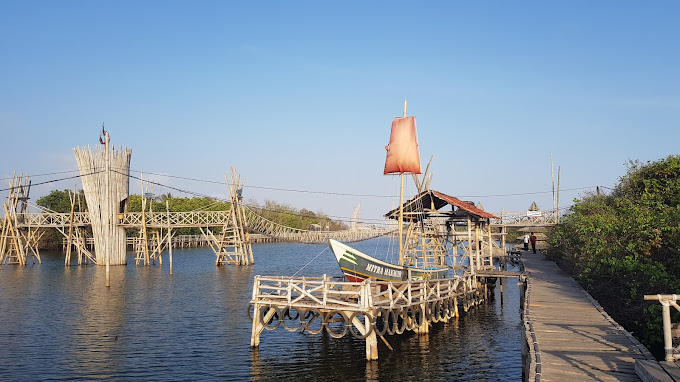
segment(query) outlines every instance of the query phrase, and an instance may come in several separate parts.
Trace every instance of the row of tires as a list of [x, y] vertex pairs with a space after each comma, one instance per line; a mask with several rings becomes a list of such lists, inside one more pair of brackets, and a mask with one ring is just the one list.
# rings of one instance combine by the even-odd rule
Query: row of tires
[[[448, 299], [428, 302], [422, 305], [412, 305], [403, 307], [385, 308], [378, 308], [372, 314], [335, 310], [321, 311], [314, 309], [308, 310], [285, 307], [281, 308], [273, 305], [260, 306], [257, 312], [253, 310], [251, 305], [248, 310], [248, 317], [252, 321], [254, 316], [258, 317], [266, 330], [273, 330], [282, 325], [286, 330], [293, 332], [300, 330], [313, 334], [317, 334], [324, 330], [333, 338], [341, 338], [348, 334], [358, 339], [364, 339], [374, 332], [381, 336], [387, 334], [391, 335], [400, 334], [407, 330], [413, 330], [421, 326], [425, 322], [436, 323], [454, 317], [456, 313], [456, 301], [453, 297]], [[362, 330], [357, 327], [357, 319]], [[367, 326], [366, 330], [362, 329]]]

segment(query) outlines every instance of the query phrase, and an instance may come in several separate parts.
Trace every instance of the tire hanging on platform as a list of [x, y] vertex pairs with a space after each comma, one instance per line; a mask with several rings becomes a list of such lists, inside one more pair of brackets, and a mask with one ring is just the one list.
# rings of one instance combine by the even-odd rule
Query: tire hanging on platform
[[[375, 315], [374, 321], [375, 331], [377, 335], [382, 336], [388, 331], [389, 321], [389, 313], [386, 309], [382, 308], [378, 308]], [[351, 326], [351, 321], [350, 324]]]
[[[277, 328], [281, 323], [282, 318], [280, 309], [275, 306], [264, 306], [260, 308], [260, 312], [261, 321], [264, 325], [264, 329], [269, 330], [273, 330]], [[264, 319], [271, 309], [275, 310], [269, 322]], [[270, 326], [270, 323], [276, 319], [276, 325]]]
[[[341, 338], [345, 336], [347, 332], [347, 317], [340, 311], [330, 311], [324, 315], [323, 326], [328, 334], [332, 337], [337, 339]], [[334, 322], [342, 322], [342, 331], [334, 331], [330, 325]], [[333, 317], [340, 314], [341, 321], [337, 321]]]
[[404, 333], [405, 332], [407, 323], [405, 310], [400, 307], [396, 309], [395, 308], [396, 313], [395, 328], [394, 332], [399, 335]]
[[[318, 334], [324, 329], [323, 318], [324, 315], [318, 311], [314, 310], [307, 312], [306, 316], [311, 318], [309, 320], [304, 323], [304, 326], [305, 330], [311, 334]], [[318, 317], [321, 322], [318, 324], [320, 325], [318, 329], [313, 329], [310, 327], [311, 325]]]
[[[285, 330], [292, 332], [296, 332], [302, 325], [302, 319], [301, 317], [305, 315], [298, 310], [299, 309], [293, 308], [285, 308], [283, 312], [283, 316], [281, 322]], [[296, 325], [288, 326], [286, 316], [290, 321], [292, 323], [297, 323]], [[296, 312], [296, 317], [292, 317], [290, 314], [291, 309]]]
[[[361, 312], [356, 312], [356, 311], [352, 313], [349, 319], [350, 324], [349, 328], [350, 332], [354, 337], [354, 338], [362, 340], [369, 336], [373, 332], [375, 325], [375, 319], [373, 316], [367, 315]], [[365, 322], [364, 320], [365, 334], [361, 334], [357, 329], [353, 323], [354, 319], [357, 318], [358, 314], [365, 317], [369, 317], [369, 324], [366, 328]]]

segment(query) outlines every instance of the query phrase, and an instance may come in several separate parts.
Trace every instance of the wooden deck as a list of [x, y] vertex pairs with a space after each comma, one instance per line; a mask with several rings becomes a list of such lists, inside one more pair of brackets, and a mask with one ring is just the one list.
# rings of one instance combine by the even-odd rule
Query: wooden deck
[[606, 314], [595, 300], [552, 262], [544, 259], [544, 255], [539, 253], [523, 252], [523, 260], [526, 271], [530, 273], [528, 280], [528, 295], [525, 307], [525, 325], [528, 341], [532, 342], [530, 358], [535, 362], [536, 367], [527, 369], [527, 379], [533, 381], [641, 381], [635, 371], [635, 360], [654, 360], [648, 350]]

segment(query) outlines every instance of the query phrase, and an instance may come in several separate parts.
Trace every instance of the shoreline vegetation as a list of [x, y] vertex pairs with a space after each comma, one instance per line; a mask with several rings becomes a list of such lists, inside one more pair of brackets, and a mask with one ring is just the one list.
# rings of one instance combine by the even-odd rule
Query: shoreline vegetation
[[[644, 294], [672, 294], [680, 292], [680, 156], [672, 155], [654, 162], [629, 161], [626, 175], [621, 177], [618, 185], [607, 195], [587, 194], [576, 201], [569, 211], [549, 233], [547, 258], [556, 262], [564, 272], [571, 276], [598, 301], [608, 314], [641, 342], [659, 359], [663, 359], [662, 305], [655, 301], [644, 301]], [[679, 312], [673, 312], [672, 322], [677, 322], [680, 318]]]
[[[304, 208], [299, 210], [287, 205], [267, 200], [261, 205], [252, 201], [248, 203], [249, 207], [254, 210], [262, 217], [279, 224], [294, 228], [307, 230], [314, 227], [321, 227], [332, 231], [347, 229], [348, 225], [341, 221], [333, 220], [322, 212], [315, 213]], [[217, 200], [207, 197], [174, 197], [169, 193], [153, 198], [147, 205], [147, 211], [151, 210], [159, 212], [166, 212], [166, 199], [171, 212], [206, 211], [228, 211], [231, 207], [231, 203]], [[68, 213], [72, 210], [69, 195], [70, 190], [53, 190], [47, 195], [38, 199], [36, 204], [50, 211], [62, 213]], [[63, 236], [55, 230], [48, 230], [41, 239], [39, 245], [39, 249], [56, 250], [62, 248]], [[129, 196], [128, 212], [141, 212], [142, 206], [142, 195], [133, 194]], [[172, 230], [175, 235], [201, 235], [200, 228], [180, 228]], [[85, 200], [81, 189], [79, 192], [81, 203], [75, 205], [75, 212], [87, 211]], [[138, 229], [125, 229], [128, 237], [137, 236]], [[91, 228], [87, 227], [88, 232], [91, 236]], [[219, 233], [219, 228], [213, 231]]]

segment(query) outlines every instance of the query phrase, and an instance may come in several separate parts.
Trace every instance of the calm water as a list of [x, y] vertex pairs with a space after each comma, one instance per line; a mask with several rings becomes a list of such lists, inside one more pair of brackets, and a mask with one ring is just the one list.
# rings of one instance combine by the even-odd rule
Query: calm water
[[[43, 265], [0, 266], [0, 380], [17, 381], [125, 380], [136, 381], [226, 380], [239, 381], [291, 380], [400, 381], [473, 381], [482, 380], [521, 381], [521, 338], [517, 279], [510, 279], [504, 285], [504, 305], [498, 299], [471, 310], [455, 322], [435, 324], [429, 335], [422, 337], [415, 335], [385, 336], [395, 350], [390, 350], [379, 341], [379, 361], [371, 363], [365, 362], [365, 342], [347, 337], [337, 340], [324, 335], [291, 333], [281, 328], [262, 332], [260, 349], [250, 349], [250, 322], [246, 315], [254, 275], [292, 275], [299, 271], [298, 276], [341, 275], [328, 246], [282, 243], [253, 245], [256, 265], [248, 267], [214, 267], [215, 256], [209, 248], [173, 250], [173, 276], [169, 275], [168, 258], [164, 255], [164, 266], [136, 267], [130, 253], [127, 266], [111, 267], [111, 288], [105, 288], [105, 268], [94, 266], [64, 268], [62, 253], [42, 253]], [[375, 239], [354, 245], [370, 255], [380, 251], [387, 245], [387, 239]]]

